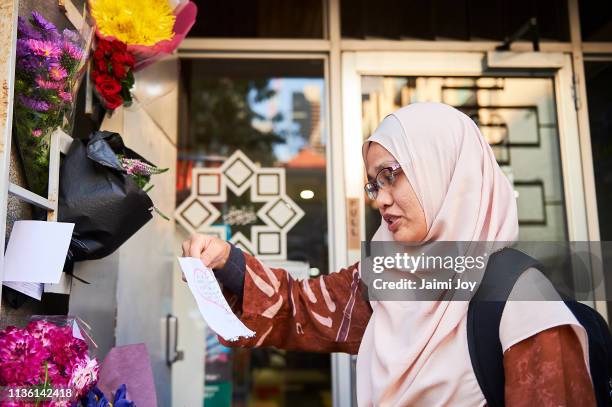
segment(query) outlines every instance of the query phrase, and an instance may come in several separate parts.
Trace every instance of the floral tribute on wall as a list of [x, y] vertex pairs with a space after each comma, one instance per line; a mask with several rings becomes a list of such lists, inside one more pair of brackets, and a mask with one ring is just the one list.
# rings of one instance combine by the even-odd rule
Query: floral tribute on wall
[[87, 395], [97, 381], [99, 368], [97, 359], [89, 357], [87, 341], [73, 336], [73, 326], [60, 326], [44, 320], [37, 320], [29, 323], [26, 328], [10, 326], [0, 332], [0, 386], [3, 390], [0, 396], [0, 406], [71, 406]]
[[[135, 403], [129, 399], [126, 382], [132, 383], [131, 392], [140, 399], [146, 400], [155, 399], [153, 382], [148, 355], [135, 352], [145, 344], [130, 345], [111, 349], [110, 354], [120, 353], [140, 369], [135, 372], [108, 356], [100, 364], [96, 358], [91, 356], [90, 347], [97, 347], [88, 333], [89, 326], [78, 318], [67, 316], [33, 316], [25, 328], [10, 326], [0, 331], [0, 406], [7, 407], [136, 407]], [[77, 321], [81, 321], [83, 328]]]
[[130, 106], [132, 99], [130, 90], [134, 84], [133, 72], [141, 69], [174, 52], [194, 24], [197, 12], [197, 8], [193, 2], [182, 0], [173, 8], [169, 0], [89, 0], [92, 17], [95, 21], [97, 42], [91, 77], [95, 85], [96, 92], [106, 109], [113, 110], [122, 105]]
[[89, 41], [76, 32], [68, 29], [59, 32], [55, 25], [34, 10], [28, 21], [20, 17], [18, 24], [18, 35], [16, 55], [14, 128], [18, 148], [24, 165], [27, 180], [31, 190], [43, 196], [47, 195], [50, 134], [58, 128], [69, 130], [73, 108], [73, 101], [87, 58], [86, 45]]

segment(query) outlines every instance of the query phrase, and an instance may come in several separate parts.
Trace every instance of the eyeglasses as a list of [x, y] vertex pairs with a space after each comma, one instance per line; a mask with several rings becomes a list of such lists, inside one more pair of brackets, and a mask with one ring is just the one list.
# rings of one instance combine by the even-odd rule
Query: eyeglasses
[[402, 172], [401, 166], [398, 162], [387, 167], [382, 168], [377, 174], [375, 178], [375, 183], [369, 182], [365, 184], [364, 189], [368, 196], [369, 200], [376, 200], [379, 190], [387, 186], [392, 185], [395, 180], [397, 175]]

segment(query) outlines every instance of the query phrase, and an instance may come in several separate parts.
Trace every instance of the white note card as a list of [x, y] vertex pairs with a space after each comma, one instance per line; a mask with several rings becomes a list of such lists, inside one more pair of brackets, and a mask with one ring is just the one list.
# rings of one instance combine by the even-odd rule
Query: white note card
[[199, 309], [204, 319], [210, 328], [224, 339], [230, 341], [236, 340], [240, 337], [253, 337], [255, 333], [244, 325], [234, 314], [222, 293], [219, 285], [211, 269], [204, 266], [200, 259], [191, 257], [179, 257], [178, 259], [182, 270], [187, 280], [188, 285], [195, 299]]
[[15, 222], [13, 227], [5, 254], [3, 281], [16, 282], [47, 283], [55, 284], [59, 283], [69, 246], [74, 226], [74, 223], [35, 221], [28, 220]]

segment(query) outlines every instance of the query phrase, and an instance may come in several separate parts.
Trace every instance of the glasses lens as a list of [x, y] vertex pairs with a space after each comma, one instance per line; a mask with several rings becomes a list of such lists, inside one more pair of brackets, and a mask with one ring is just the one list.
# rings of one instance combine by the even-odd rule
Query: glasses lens
[[364, 186], [364, 189], [367, 194], [369, 199], [371, 200], [375, 200], [377, 196], [377, 188], [374, 184], [368, 183]]
[[393, 172], [389, 169], [385, 168], [380, 171], [376, 179], [377, 184], [379, 188], [382, 188], [388, 185], [392, 184], [393, 180], [394, 180], [394, 176]]

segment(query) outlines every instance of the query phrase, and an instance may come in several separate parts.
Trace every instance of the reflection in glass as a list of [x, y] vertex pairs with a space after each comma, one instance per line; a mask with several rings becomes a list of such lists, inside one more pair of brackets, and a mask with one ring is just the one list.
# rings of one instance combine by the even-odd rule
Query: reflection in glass
[[[187, 199], [193, 186], [191, 174], [194, 168], [219, 168], [239, 149], [247, 158], [227, 168], [224, 175], [237, 184], [252, 178], [251, 161], [255, 166], [256, 172], [265, 168], [283, 168], [286, 180], [284, 186], [268, 180], [260, 184], [260, 179], [254, 180], [259, 196], [274, 194], [285, 188], [286, 196], [294, 202], [304, 214], [286, 234], [287, 255], [285, 260], [265, 260], [266, 265], [285, 268], [296, 279], [328, 273], [326, 190], [326, 146], [325, 99], [322, 61], [311, 60], [182, 59], [180, 108], [181, 126], [177, 167], [177, 206]], [[226, 353], [210, 337], [207, 344], [206, 387], [207, 402], [230, 394], [234, 406], [259, 405], [287, 405], [298, 406], [331, 405], [330, 357], [326, 354], [309, 354], [270, 349], [233, 349]], [[227, 189], [224, 202], [211, 202], [221, 214], [212, 226], [218, 226], [225, 231], [225, 238], [245, 237], [237, 245], [246, 250], [253, 244], [251, 230], [266, 225], [259, 212], [266, 203], [253, 198], [250, 189], [240, 193]], [[280, 203], [276, 203], [267, 213], [279, 229], [296, 213]], [[212, 177], [202, 186], [212, 191], [218, 189]]]
[[[562, 241], [567, 239], [567, 230], [556, 114], [553, 78], [489, 77], [397, 77], [363, 76], [362, 81], [362, 97], [363, 139], [367, 138], [386, 115], [401, 107], [414, 102], [431, 101], [442, 102], [456, 107], [474, 120], [491, 147], [500, 166], [513, 184], [517, 197], [519, 220], [519, 237], [523, 240], [537, 240]], [[366, 235], [371, 238], [381, 220], [372, 201], [366, 202], [372, 210], [366, 211]]]

